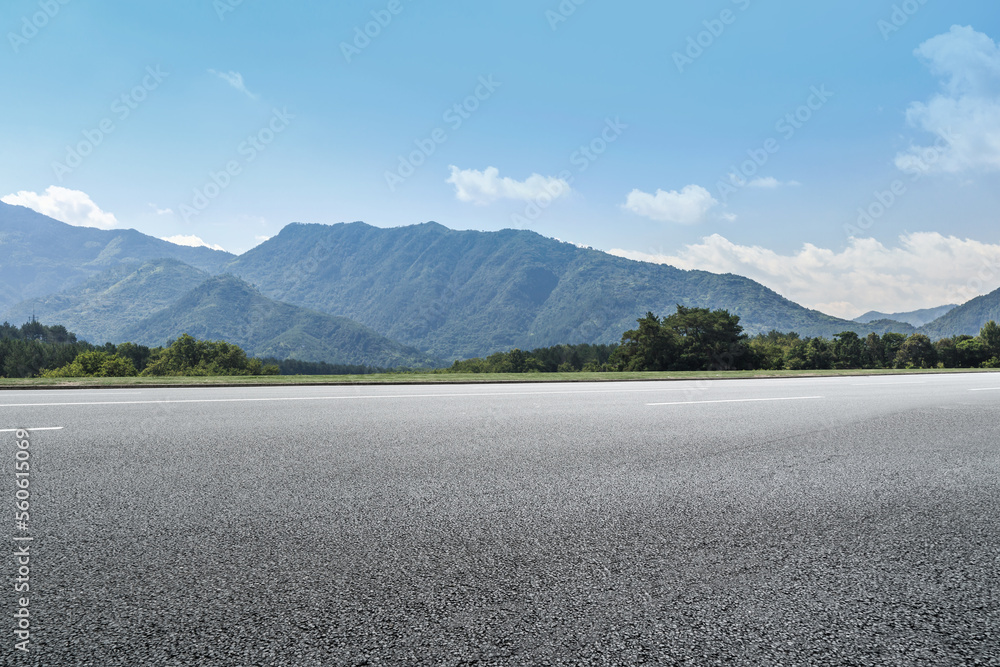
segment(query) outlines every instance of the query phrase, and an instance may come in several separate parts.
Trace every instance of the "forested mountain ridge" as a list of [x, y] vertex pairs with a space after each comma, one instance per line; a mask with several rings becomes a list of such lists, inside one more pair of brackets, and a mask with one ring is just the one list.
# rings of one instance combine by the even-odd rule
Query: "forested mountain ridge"
[[[531, 349], [568, 343], [612, 344], [646, 312], [671, 313], [678, 306], [728, 310], [739, 317], [748, 334], [794, 331], [804, 337], [830, 337], [842, 331], [911, 334], [915, 329], [908, 323], [883, 319], [863, 325], [802, 307], [751, 279], [634, 261], [520, 230], [489, 232], [452, 230], [435, 223], [383, 229], [362, 223], [326, 225], [292, 223], [271, 239], [240, 256], [204, 248], [183, 247], [130, 230], [101, 230], [70, 226], [30, 210], [0, 203], [0, 311], [13, 321], [24, 321], [34, 308], [42, 319], [63, 322], [88, 339], [120, 342], [143, 321], [172, 306], [209, 277], [227, 271], [257, 287], [268, 298], [328, 315], [349, 318], [381, 335], [422, 352], [423, 357], [448, 361], [517, 348]], [[975, 334], [986, 320], [998, 318], [995, 294], [975, 300], [920, 329], [934, 338], [960, 333]], [[301, 357], [337, 363], [353, 363], [312, 333], [304, 337], [288, 328]], [[333, 356], [317, 359], [316, 350]], [[186, 321], [174, 310], [174, 322]]]
[[712, 309], [724, 308], [739, 316], [749, 334], [775, 330], [799, 332], [802, 336], [831, 335], [843, 331], [884, 333], [883, 325], [863, 325], [809, 310], [744, 277], [682, 270], [666, 265], [637, 262], [519, 230], [488, 232], [451, 230], [435, 223], [385, 229], [358, 222], [333, 226], [295, 223], [285, 227], [278, 235], [232, 261], [225, 269], [255, 284], [266, 295], [279, 300], [354, 319], [394, 339], [447, 358], [472, 357], [514, 347], [528, 349], [564, 343], [613, 343], [646, 312], [669, 312], [678, 304]]
[[855, 322], [864, 323], [869, 323], [881, 320], [892, 320], [906, 323], [914, 327], [920, 327], [931, 322], [956, 308], [957, 304], [949, 304], [943, 306], [906, 312], [888, 314], [877, 311], [870, 311], [854, 319]]
[[201, 340], [223, 340], [239, 346], [253, 356], [381, 367], [385, 368], [407, 366], [417, 367], [440, 366], [443, 362], [416, 349], [404, 346], [350, 320], [275, 301], [264, 296], [247, 283], [231, 275], [219, 275], [211, 278], [183, 296], [172, 305], [133, 325], [122, 333], [122, 339], [150, 346], [163, 346], [183, 332]]
[[0, 311], [5, 311], [13, 305], [31, 298], [51, 295], [78, 285], [90, 277], [122, 264], [141, 264], [154, 259], [176, 259], [208, 273], [217, 273], [221, 266], [233, 258], [232, 254], [212, 249], [181, 246], [146, 235], [132, 229], [103, 230], [69, 225], [27, 208], [0, 203]]
[[158, 259], [140, 265], [128, 263], [114, 267], [58, 294], [28, 300], [15, 305], [0, 316], [0, 321], [23, 322], [33, 315], [44, 322], [61, 323], [84, 339], [97, 344], [108, 342], [125, 342], [125, 332], [140, 321], [171, 305], [210, 277], [208, 273], [173, 259]]
[[1000, 288], [990, 293], [973, 299], [920, 328], [919, 332], [935, 339], [960, 335], [966, 335], [975, 336], [986, 321], [1000, 321]]

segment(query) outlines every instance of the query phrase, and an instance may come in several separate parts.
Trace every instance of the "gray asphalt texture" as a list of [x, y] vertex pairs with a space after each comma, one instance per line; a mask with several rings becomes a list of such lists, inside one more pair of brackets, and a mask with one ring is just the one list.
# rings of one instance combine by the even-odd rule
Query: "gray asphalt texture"
[[[977, 665], [1000, 665], [1000, 374], [553, 385], [311, 387], [0, 392], [0, 428], [64, 427], [31, 436], [31, 653], [15, 652], [11, 634], [0, 651], [4, 665]], [[13, 545], [14, 433], [0, 433], [5, 454], [3, 539]], [[13, 547], [4, 560], [6, 582], [14, 577]], [[4, 608], [13, 610], [15, 597], [8, 583]]]

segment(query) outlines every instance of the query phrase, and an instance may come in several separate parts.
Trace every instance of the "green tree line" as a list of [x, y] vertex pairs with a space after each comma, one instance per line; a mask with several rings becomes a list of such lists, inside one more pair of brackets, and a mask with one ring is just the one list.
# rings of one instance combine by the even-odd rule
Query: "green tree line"
[[271, 375], [280, 373], [278, 365], [250, 357], [238, 346], [222, 341], [200, 341], [185, 333], [165, 347], [152, 348], [128, 342], [116, 345], [109, 343], [99, 347], [80, 340], [61, 325], [47, 326], [33, 321], [18, 327], [5, 323], [0, 326], [0, 377], [11, 378], [42, 377], [107, 377], [209, 375]]
[[261, 360], [265, 367], [271, 365], [279, 367], [279, 375], [302, 375], [306, 376], [327, 375], [366, 375], [386, 372], [386, 369], [371, 366], [344, 364], [334, 364], [323, 362], [308, 362], [295, 359], [286, 359], [280, 360], [272, 356]]
[[[994, 320], [984, 324], [978, 336], [959, 336], [932, 341], [923, 334], [873, 333], [863, 338], [852, 332], [842, 332], [829, 339], [774, 331], [752, 337], [745, 335], [738, 316], [725, 311], [679, 306], [674, 314], [661, 318], [650, 312], [637, 320], [637, 327], [623, 333], [620, 344], [590, 345], [561, 345], [526, 351], [515, 349], [480, 358], [457, 361], [445, 372], [501, 373], [609, 371], [806, 370], [850, 369], [963, 368], [1000, 368], [1000, 328]], [[94, 345], [80, 340], [63, 326], [46, 326], [32, 320], [18, 328], [7, 323], [0, 325], [0, 377], [110, 377], [193, 375], [352, 374], [381, 372], [376, 368], [250, 358], [240, 347], [223, 341], [202, 341], [185, 334], [163, 347], [152, 348], [132, 343]]]
[[507, 352], [498, 352], [487, 357], [456, 361], [446, 372], [489, 373], [561, 372], [596, 371], [605, 370], [617, 345], [600, 345], [580, 344], [578, 345], [561, 345], [536, 349], [528, 353], [516, 348]]
[[993, 321], [988, 322], [976, 337], [966, 335], [932, 341], [923, 334], [870, 334], [863, 338], [852, 332], [842, 332], [829, 339], [821, 337], [802, 338], [796, 333], [772, 332], [751, 337], [744, 333], [739, 317], [726, 311], [679, 306], [674, 314], [661, 318], [650, 312], [637, 320], [637, 327], [624, 333], [619, 345], [564, 345], [527, 351], [515, 349], [481, 358], [456, 361], [448, 372], [503, 373], [596, 371], [802, 370], [943, 368], [1000, 368], [1000, 327]]

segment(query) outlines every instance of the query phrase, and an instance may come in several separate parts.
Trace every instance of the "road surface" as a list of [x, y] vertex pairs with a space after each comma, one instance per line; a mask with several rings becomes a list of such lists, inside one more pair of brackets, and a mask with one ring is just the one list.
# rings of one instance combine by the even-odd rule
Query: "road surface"
[[[1000, 665], [1000, 374], [594, 384], [228, 388], [0, 392], [0, 439], [4, 443], [5, 577], [17, 575], [14, 537], [30, 537], [30, 652], [18, 651], [12, 634], [0, 652], [6, 665], [603, 665], [658, 664]], [[30, 524], [21, 531], [14, 522], [16, 427], [30, 430]], [[6, 609], [17, 611], [17, 596], [7, 585]]]

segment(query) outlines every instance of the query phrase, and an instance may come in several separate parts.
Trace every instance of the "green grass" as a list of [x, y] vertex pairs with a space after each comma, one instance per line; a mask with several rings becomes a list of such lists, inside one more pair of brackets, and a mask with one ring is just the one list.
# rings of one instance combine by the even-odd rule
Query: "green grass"
[[176, 386], [254, 386], [384, 384], [421, 384], [578, 382], [696, 380], [843, 376], [896, 375], [982, 372], [998, 372], [994, 369], [967, 369], [881, 370], [775, 371], [644, 372], [580, 373], [479, 374], [467, 373], [398, 373], [370, 375], [312, 376], [285, 376], [159, 377], [109, 378], [58, 378], [0, 379], [0, 389], [39, 388], [171, 387]]

